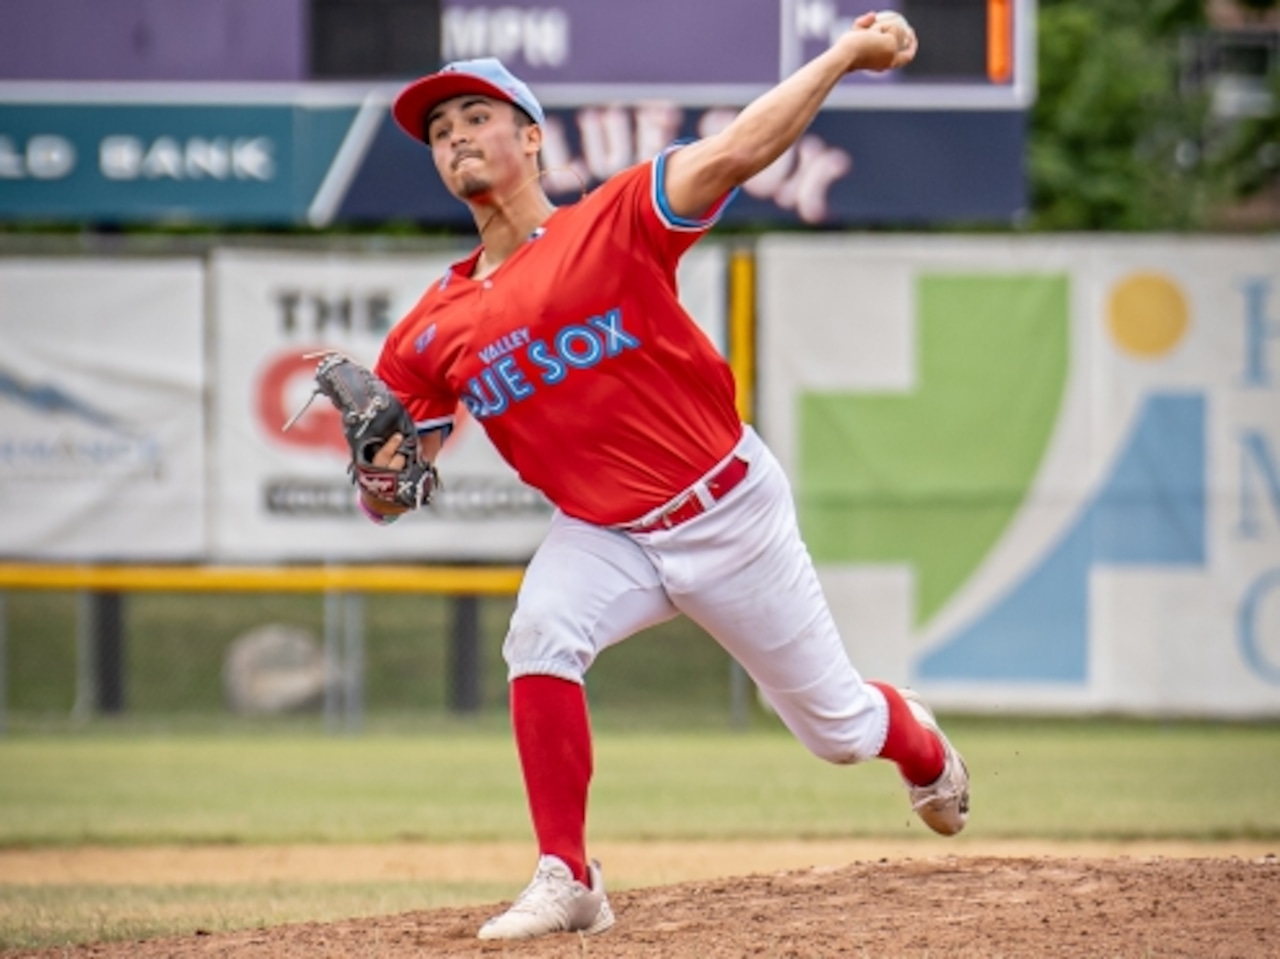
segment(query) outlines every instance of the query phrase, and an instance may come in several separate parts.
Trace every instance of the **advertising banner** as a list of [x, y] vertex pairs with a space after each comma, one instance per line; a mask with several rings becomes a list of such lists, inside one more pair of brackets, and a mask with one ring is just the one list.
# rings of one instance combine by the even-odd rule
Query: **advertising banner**
[[[308, 224], [414, 222], [438, 226], [465, 223], [465, 214], [438, 184], [425, 151], [405, 138], [390, 118], [390, 105], [409, 75], [400, 67], [337, 82], [308, 81], [304, 56], [275, 56], [286, 36], [303, 43], [309, 27], [298, 3], [243, 3], [237, 11], [133, 3], [131, 12], [82, 3], [70, 34], [50, 4], [26, 6], [28, 25], [43, 19], [61, 42], [18, 51], [0, 82], [0, 220], [118, 223]], [[831, 45], [865, 9], [860, 0], [769, 0], [752, 4], [747, 16], [735, 0], [658, 0], [636, 5], [575, 0], [443, 0], [439, 33], [444, 61], [496, 56], [530, 84], [546, 111], [547, 182], [559, 203], [674, 142], [713, 134], [748, 104]], [[854, 73], [840, 80], [801, 141], [753, 180], [727, 212], [727, 223], [855, 225], [1009, 224], [1024, 216], [1028, 198], [1024, 165], [1028, 111], [1035, 99], [1035, 1], [892, 0], [881, 6], [906, 13], [921, 35], [920, 54], [904, 70]], [[386, 18], [367, 23], [363, 52], [371, 54]], [[235, 36], [251, 23], [252, 44]]]
[[[860, 0], [755, 0], [745, 9], [742, 0], [647, 0], [643, 4], [586, 0], [393, 0], [220, 0], [216, 3], [125, 0], [6, 0], [7, 29], [0, 34], [0, 94], [5, 81], [149, 82], [156, 84], [303, 82], [309, 80], [407, 76], [434, 63], [492, 56], [500, 59], [542, 94], [611, 101], [676, 97], [741, 105], [827, 48], [868, 6]], [[835, 103], [894, 105], [927, 102], [935, 106], [1027, 106], [1033, 94], [1035, 0], [883, 0], [878, 9], [903, 12], [922, 39], [919, 54], [907, 69], [884, 74], [857, 73], [842, 80], [833, 95]]]
[[199, 559], [205, 550], [203, 371], [203, 269], [198, 260], [68, 260], [8, 258], [0, 261], [0, 542], [0, 554], [9, 559], [86, 561]]
[[761, 425], [793, 477], [802, 526], [855, 663], [865, 674], [913, 684], [944, 708], [1080, 709], [1241, 716], [1280, 714], [1280, 244], [1263, 240], [856, 238], [772, 237], [760, 247]]
[[[663, 99], [682, 103], [744, 105], [831, 46], [869, 6], [860, 0], [757, 0], [746, 10], [738, 0], [650, 0], [643, 4], [601, 3], [596, 0], [560, 0], [552, 6], [540, 0], [443, 0], [441, 26], [443, 61], [497, 56], [548, 102], [639, 102]], [[887, 0], [873, 9], [898, 11], [906, 16], [921, 37], [918, 56], [906, 69], [879, 73], [857, 72], [842, 78], [826, 102], [837, 107], [963, 109], [1024, 109], [1034, 101], [1035, 1], [1025, 0], [991, 3], [980, 0]]]
[[[796, 145], [749, 182], [724, 212], [725, 225], [794, 224], [820, 225], [1012, 222], [1026, 211], [1026, 181], [1023, 161], [1027, 122], [1024, 113], [1013, 111], [920, 110], [823, 111]], [[705, 136], [725, 127], [738, 113], [737, 107], [711, 106], [693, 107], [655, 100], [547, 108], [543, 157], [549, 174], [543, 182], [555, 202], [568, 203], [626, 166], [649, 159], [673, 142]], [[398, 218], [435, 223], [465, 223], [468, 215], [442, 187], [426, 148], [410, 140], [389, 118], [365, 128], [367, 143], [346, 153], [363, 158], [358, 166], [333, 179], [348, 185], [333, 202], [314, 205], [315, 222], [374, 222]]]
[[[504, 463], [475, 422], [463, 412], [437, 463], [444, 485], [430, 506], [382, 528], [360, 514], [346, 470], [349, 454], [333, 407], [321, 396], [287, 433], [281, 428], [310, 395], [317, 360], [306, 354], [336, 349], [372, 367], [390, 328], [464, 250], [417, 255], [328, 255], [223, 251], [214, 256], [210, 270], [214, 309], [213, 556], [220, 561], [325, 561], [393, 560], [513, 562], [527, 559], [539, 543], [551, 516], [551, 506]], [[723, 344], [725, 251], [708, 244], [687, 254], [680, 274], [683, 302], [718, 344]]]
[[350, 130], [359, 128], [360, 101], [308, 103], [302, 96], [295, 102], [209, 102], [190, 93], [188, 102], [159, 100], [152, 102], [0, 102], [0, 219], [108, 222], [285, 224], [305, 221], [310, 204], [325, 191], [325, 179]]
[[[341, 89], [291, 102], [7, 103], [0, 100], [0, 220], [135, 223], [371, 224], [403, 221], [466, 227], [469, 215], [438, 181], [428, 149], [408, 139], [392, 120], [388, 108], [398, 87], [380, 87], [360, 95]], [[797, 145], [747, 184], [723, 216], [726, 225], [795, 223], [827, 226], [889, 223], [1012, 222], [1026, 209], [1025, 114], [1019, 110], [914, 110], [822, 111]], [[568, 203], [630, 164], [648, 160], [674, 141], [703, 137], [729, 124], [739, 108], [713, 105], [682, 106], [667, 99], [546, 105], [544, 185], [556, 203]]]

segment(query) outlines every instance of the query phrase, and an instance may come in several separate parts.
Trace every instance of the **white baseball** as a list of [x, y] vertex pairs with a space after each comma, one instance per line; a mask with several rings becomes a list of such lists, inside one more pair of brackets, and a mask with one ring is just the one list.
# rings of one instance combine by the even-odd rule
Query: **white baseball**
[[904, 49], [910, 44], [910, 38], [914, 33], [913, 29], [905, 17], [896, 11], [881, 11], [876, 14], [875, 20], [876, 24], [899, 23], [903, 29], [903, 33], [899, 40], [899, 49]]

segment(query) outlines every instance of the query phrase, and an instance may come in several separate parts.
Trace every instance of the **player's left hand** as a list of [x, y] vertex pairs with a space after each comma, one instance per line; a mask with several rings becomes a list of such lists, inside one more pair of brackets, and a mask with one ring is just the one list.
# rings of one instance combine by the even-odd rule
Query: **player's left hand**
[[398, 432], [391, 435], [383, 445], [374, 452], [371, 459], [372, 465], [385, 469], [394, 470], [399, 470], [404, 468], [408, 461], [402, 451], [403, 447], [404, 436]]
[[[426, 505], [439, 484], [439, 478], [432, 464], [421, 458], [417, 432], [412, 417], [383, 381], [370, 370], [339, 353], [325, 353], [317, 368], [315, 393], [327, 396], [340, 414], [344, 434], [352, 454], [349, 472], [366, 503], [372, 505], [380, 515], [389, 515]], [[286, 427], [296, 421], [297, 415]]]

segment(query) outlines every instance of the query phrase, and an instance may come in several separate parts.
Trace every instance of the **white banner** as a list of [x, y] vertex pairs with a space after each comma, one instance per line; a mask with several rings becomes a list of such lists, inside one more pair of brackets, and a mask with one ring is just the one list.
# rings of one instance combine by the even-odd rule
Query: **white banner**
[[914, 685], [943, 708], [1116, 710], [1143, 714], [1280, 715], [1280, 245], [1274, 241], [1147, 238], [767, 238], [759, 248], [762, 428], [792, 475], [803, 528], [855, 663], [863, 673]]
[[[326, 561], [412, 559], [436, 561], [514, 562], [527, 559], [541, 540], [552, 512], [548, 503], [505, 464], [474, 421], [463, 415], [437, 463], [444, 484], [433, 505], [384, 528], [374, 525], [359, 513], [345, 470], [349, 457], [334, 410], [321, 397], [288, 433], [280, 428], [310, 394], [316, 361], [302, 359], [306, 353], [335, 348], [368, 365], [375, 362], [387, 332], [459, 254], [406, 255], [298, 254], [222, 251], [212, 259], [214, 351], [214, 434], [213, 555], [220, 561]], [[718, 247], [692, 251], [680, 273], [685, 301], [719, 345], [723, 340], [724, 254]]]
[[8, 259], [0, 262], [0, 548], [6, 558], [41, 560], [156, 560], [199, 559], [205, 550], [203, 375], [203, 268], [197, 260]]

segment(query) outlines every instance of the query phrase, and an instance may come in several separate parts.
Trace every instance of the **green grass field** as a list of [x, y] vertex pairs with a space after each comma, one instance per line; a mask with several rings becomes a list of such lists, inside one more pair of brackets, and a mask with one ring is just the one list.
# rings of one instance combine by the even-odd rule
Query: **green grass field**
[[288, 883], [228, 886], [220, 884], [152, 885], [11, 886], [0, 889], [0, 953], [94, 942], [129, 941], [202, 931], [221, 932], [302, 922], [327, 922], [363, 916], [392, 915], [422, 909], [498, 901], [512, 892], [508, 886], [476, 884], [437, 884], [425, 889], [421, 883], [383, 882], [326, 884]]
[[[6, 735], [0, 737], [0, 853], [29, 849], [143, 845], [531, 841], [529, 825], [504, 709], [505, 688], [498, 648], [510, 601], [483, 603], [485, 709], [468, 719], [450, 716], [444, 704], [449, 606], [439, 598], [392, 597], [369, 612], [366, 715], [361, 733], [328, 734], [319, 714], [259, 721], [232, 716], [224, 708], [219, 674], [226, 647], [238, 633], [268, 621], [320, 627], [317, 597], [130, 596], [127, 611], [127, 711], [119, 717], [74, 720], [75, 598], [67, 594], [11, 595], [8, 606]], [[740, 729], [730, 722], [728, 659], [713, 643], [683, 620], [610, 650], [592, 672], [589, 690], [598, 737], [591, 815], [592, 840], [924, 839], [891, 766], [832, 767], [810, 757], [773, 719], [753, 705]], [[1280, 724], [943, 717], [973, 770], [974, 815], [960, 845], [996, 839], [1274, 841], [1280, 853]], [[504, 885], [387, 882], [153, 885], [39, 885], [0, 882], [0, 950], [387, 913], [509, 897], [523, 876]]]
[[[256, 734], [90, 733], [74, 736], [14, 735], [0, 742], [0, 847], [82, 844], [372, 842], [406, 840], [457, 842], [525, 839], [528, 827], [514, 750], [505, 729], [443, 722], [432, 732], [339, 736], [270, 732]], [[1280, 839], [1280, 727], [1273, 725], [1162, 724], [1122, 721], [953, 719], [947, 725], [973, 769], [975, 818], [964, 839], [1027, 837], [1059, 839]], [[918, 832], [891, 766], [833, 767], [810, 757], [786, 732], [761, 720], [753, 732], [623, 733], [606, 721], [598, 737], [592, 813], [593, 835], [598, 839], [900, 837]]]
[[[529, 830], [513, 749], [501, 724], [434, 723], [418, 730], [343, 736], [275, 731], [204, 734], [116, 724], [70, 736], [25, 732], [0, 741], [0, 847], [156, 844], [244, 844], [528, 840]], [[1273, 840], [1280, 846], [1280, 726], [952, 718], [947, 726], [973, 766], [974, 815], [969, 829], [953, 843], [980, 843], [991, 838]], [[761, 720], [751, 732], [625, 732], [625, 715], [606, 716], [598, 741], [591, 835], [595, 841], [663, 839], [924, 838], [890, 766], [878, 762], [855, 768], [830, 767], [812, 758], [783, 731]], [[19, 948], [388, 913], [467, 902], [496, 901], [514, 890], [481, 884], [337, 883], [272, 883], [266, 885], [114, 886], [0, 886], [0, 948]]]

